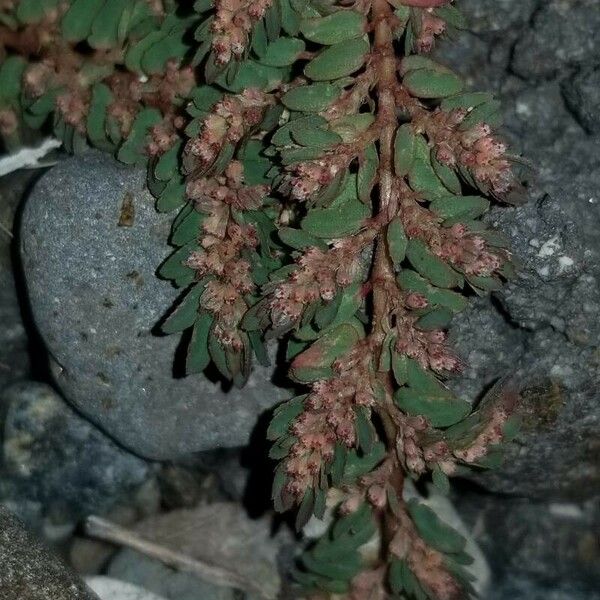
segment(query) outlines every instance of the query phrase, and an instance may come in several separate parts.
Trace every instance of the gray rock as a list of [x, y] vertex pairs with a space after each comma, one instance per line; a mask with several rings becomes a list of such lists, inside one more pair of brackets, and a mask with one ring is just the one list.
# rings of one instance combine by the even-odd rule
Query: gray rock
[[0, 505], [0, 595], [5, 600], [98, 600], [97, 596], [87, 588], [67, 566], [42, 545], [26, 530], [18, 519]]
[[6, 414], [2, 437], [2, 460], [0, 464], [0, 501], [7, 503], [32, 525], [40, 526], [43, 519], [56, 523], [73, 523], [89, 513], [105, 513], [120, 499], [136, 490], [150, 475], [150, 464], [124, 450], [98, 429], [80, 416], [47, 384], [23, 382], [11, 385], [0, 397], [0, 405]]
[[512, 29], [521, 30], [526, 25], [536, 6], [536, 0], [522, 0], [518, 2], [511, 0], [497, 0], [492, 3], [488, 0], [462, 0], [458, 6], [467, 16], [469, 30], [482, 34], [501, 32]]
[[[68, 400], [126, 447], [146, 457], [162, 459], [213, 448], [246, 444], [259, 414], [286, 395], [271, 385], [271, 370], [257, 367], [245, 389], [227, 392], [203, 376], [176, 378], [173, 373], [173, 363], [178, 337], [158, 337], [151, 331], [176, 298], [179, 292], [155, 276], [155, 269], [168, 254], [167, 239], [172, 216], [156, 214], [153, 199], [145, 188], [144, 172], [119, 165], [104, 154], [91, 153], [62, 162], [39, 181], [25, 206], [22, 229], [22, 259], [31, 304], [36, 323], [55, 361], [55, 380]], [[120, 211], [126, 194], [133, 198], [135, 217], [132, 227], [118, 227]]]
[[234, 600], [236, 594], [232, 589], [216, 586], [201, 580], [191, 574], [174, 570], [157, 561], [130, 549], [126, 549], [119, 552], [111, 562], [107, 570], [108, 576], [137, 585], [169, 600]]
[[[495, 599], [510, 598], [599, 598], [592, 593], [600, 589], [600, 547], [595, 533], [600, 525], [600, 506], [595, 502], [580, 503], [533, 502], [526, 499], [514, 499], [468, 493], [455, 498], [461, 512], [469, 521], [469, 525], [476, 533], [476, 541], [484, 550], [496, 573], [496, 580], [490, 588], [489, 596]], [[526, 596], [521, 590], [527, 587], [549, 592], [553, 589], [555, 595], [542, 596], [538, 591]], [[514, 595], [507, 593], [512, 589]]]
[[[516, 209], [499, 209], [491, 215], [490, 223], [509, 235], [516, 260], [520, 265], [519, 276], [491, 302], [480, 302], [455, 321], [452, 336], [467, 365], [464, 376], [455, 385], [466, 397], [477, 397], [498, 375], [518, 373], [528, 391], [524, 431], [517, 444], [510, 446], [504, 468], [475, 477], [478, 482], [495, 491], [533, 497], [588, 498], [600, 495], [600, 469], [598, 465], [598, 447], [600, 362], [597, 350], [600, 333], [600, 215], [598, 138], [587, 135], [565, 105], [560, 87], [566, 68], [599, 62], [595, 20], [600, 16], [593, 2], [553, 2], [538, 2], [530, 31], [525, 22], [515, 28], [520, 31], [512, 63], [527, 60], [534, 71], [519, 72], [523, 80], [511, 76], [507, 66], [500, 70], [492, 51], [499, 46], [510, 50], [515, 41], [508, 36], [482, 27], [478, 40], [487, 44], [489, 51], [463, 45], [452, 57], [452, 62], [476, 81], [481, 71], [493, 73], [497, 80], [495, 87], [505, 99], [506, 133], [513, 147], [534, 164], [534, 172], [524, 172], [530, 188], [530, 204]], [[482, 14], [496, 15], [496, 3], [486, 0], [477, 7], [467, 1], [466, 8], [474, 13], [475, 22], [481, 22]], [[516, 1], [502, 3], [503, 8], [521, 14], [523, 3]], [[542, 72], [546, 82], [534, 82]], [[561, 29], [553, 34], [548, 25]], [[557, 72], [544, 68], [551, 63]]]
[[17, 211], [22, 197], [26, 188], [32, 179], [34, 171], [13, 173], [0, 178], [0, 390], [10, 383], [26, 376], [29, 372], [28, 340], [23, 322], [14, 275], [13, 252], [14, 234], [13, 230]]
[[[551, 78], [579, 64], [592, 64], [600, 60], [600, 41], [595, 33], [600, 26], [600, 16], [596, 0], [552, 0], [538, 3], [539, 8], [534, 15], [531, 28], [524, 33], [515, 46], [511, 69], [520, 76], [527, 79]], [[513, 7], [518, 7], [522, 3], [512, 1]]]
[[600, 134], [600, 95], [598, 91], [600, 88], [600, 67], [585, 69], [563, 82], [562, 88], [566, 103], [578, 121], [589, 133]]
[[91, 589], [98, 594], [100, 600], [167, 600], [163, 597], [155, 594], [143, 588], [133, 585], [129, 583], [103, 576], [95, 576], [86, 578], [86, 582]]

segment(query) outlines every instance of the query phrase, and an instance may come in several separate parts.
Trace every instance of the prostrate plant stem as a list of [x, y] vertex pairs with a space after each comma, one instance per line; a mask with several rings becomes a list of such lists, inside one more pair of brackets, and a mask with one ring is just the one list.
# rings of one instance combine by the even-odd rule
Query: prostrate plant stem
[[439, 37], [465, 28], [465, 20], [450, 0], [357, 0], [354, 4], [332, 0], [198, 0], [193, 4], [170, 0], [6, 0], [0, 4], [0, 127], [7, 148], [18, 148], [28, 128], [49, 130], [73, 153], [89, 144], [111, 152], [122, 162], [147, 166], [149, 187], [161, 212], [177, 211], [169, 240], [172, 250], [157, 272], [183, 292], [162, 323], [164, 333], [189, 332], [186, 370], [191, 376], [213, 365], [223, 377], [243, 387], [255, 359], [268, 364], [267, 339], [283, 339], [290, 381], [299, 395], [275, 408], [268, 432], [275, 468], [273, 498], [277, 511], [295, 509], [298, 529], [312, 518], [329, 518], [329, 530], [301, 556], [294, 575], [305, 595], [350, 600], [406, 598], [456, 600], [473, 596], [464, 538], [437, 517], [425, 503], [405, 496], [406, 479], [431, 481], [442, 493], [449, 489], [449, 477], [468, 467], [489, 468], [498, 462], [501, 446], [514, 435], [518, 388], [510, 379], [499, 381], [477, 405], [455, 396], [445, 381], [463, 366], [446, 341], [452, 316], [466, 308], [471, 297], [496, 291], [513, 273], [505, 238], [481, 221], [493, 202], [513, 202], [520, 194], [506, 149], [491, 129], [500, 122], [499, 103], [486, 93], [466, 91], [458, 75], [427, 56]]

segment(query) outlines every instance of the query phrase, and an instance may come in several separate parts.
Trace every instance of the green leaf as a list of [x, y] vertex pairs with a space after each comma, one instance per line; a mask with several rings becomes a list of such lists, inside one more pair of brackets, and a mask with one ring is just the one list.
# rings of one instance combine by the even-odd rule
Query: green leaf
[[143, 108], [136, 116], [129, 135], [119, 149], [117, 156], [119, 160], [127, 164], [134, 164], [142, 162], [145, 160], [144, 152], [148, 133], [151, 127], [159, 123], [162, 119], [161, 113], [157, 109], [151, 108]]
[[431, 331], [441, 329], [447, 329], [452, 321], [453, 313], [451, 310], [445, 307], [440, 307], [432, 310], [419, 318], [416, 324], [417, 328], [424, 331]]
[[172, 253], [158, 269], [157, 273], [161, 278], [172, 280], [176, 283], [177, 287], [182, 287], [191, 283], [195, 276], [195, 271], [186, 265], [184, 263], [192, 252], [198, 249], [197, 241], [193, 241]]
[[269, 426], [267, 432], [267, 440], [275, 441], [284, 435], [289, 433], [289, 429], [293, 422], [304, 410], [304, 402], [307, 396], [306, 394], [294, 398], [281, 404], [275, 409]]
[[495, 277], [484, 277], [480, 276], [468, 275], [467, 280], [473, 287], [481, 290], [487, 293], [492, 292], [498, 291], [502, 289], [502, 282]]
[[385, 445], [381, 442], [376, 442], [371, 453], [364, 455], [360, 455], [354, 450], [348, 451], [344, 470], [343, 483], [350, 484], [355, 482], [358, 477], [370, 472], [385, 458], [386, 454]]
[[420, 98], [429, 99], [443, 98], [454, 95], [462, 91], [464, 84], [461, 78], [454, 74], [425, 69], [418, 69], [420, 70], [410, 71], [403, 77], [403, 85], [412, 95]]
[[144, 53], [141, 59], [141, 66], [144, 72], [148, 74], [159, 73], [163, 72], [167, 61], [171, 59], [182, 59], [190, 48], [185, 40], [187, 34], [187, 30], [180, 26], [149, 47]]
[[478, 106], [493, 100], [493, 96], [491, 94], [483, 92], [468, 92], [449, 97], [444, 99], [439, 107], [444, 111], [449, 112], [460, 107], [469, 111]]
[[358, 282], [349, 286], [342, 292], [336, 315], [333, 320], [328, 326], [328, 328], [333, 328], [343, 323], [351, 321], [363, 302], [362, 283]]
[[296, 442], [297, 438], [290, 436], [286, 436], [278, 439], [278, 441], [272, 445], [269, 451], [268, 455], [270, 459], [277, 460], [281, 460], [287, 457], [291, 448]]
[[278, 231], [279, 238], [287, 245], [296, 250], [302, 250], [308, 247], [316, 247], [322, 249], [326, 249], [327, 245], [321, 240], [302, 230], [285, 227]]
[[411, 124], [404, 124], [397, 129], [394, 144], [394, 166], [395, 172], [398, 177], [403, 177], [411, 171], [415, 160], [415, 135]]
[[192, 286], [186, 293], [182, 300], [162, 325], [161, 330], [167, 334], [171, 334], [183, 331], [194, 324], [198, 316], [198, 309], [201, 295], [204, 290], [204, 285], [199, 283]]
[[359, 331], [352, 324], [344, 323], [324, 335], [316, 341], [306, 350], [296, 357], [291, 364], [290, 374], [296, 381], [307, 383], [332, 376], [333, 372], [331, 367], [333, 362], [347, 353], [361, 337]]
[[342, 142], [342, 138], [336, 133], [325, 129], [314, 127], [296, 128], [291, 135], [295, 142], [303, 146], [321, 148], [328, 148]]
[[268, 38], [271, 42], [278, 38], [280, 33], [281, 27], [281, 18], [278, 5], [274, 2], [267, 11], [264, 18]]
[[372, 450], [373, 446], [376, 441], [376, 433], [369, 417], [369, 411], [363, 407], [355, 407], [355, 424], [358, 446], [365, 454], [369, 454]]
[[397, 278], [399, 284], [402, 289], [421, 294], [433, 305], [438, 305], [446, 307], [450, 309], [454, 312], [459, 312], [465, 309], [468, 303], [467, 299], [461, 294], [433, 286], [426, 280], [415, 272], [409, 269], [403, 269], [399, 274]]
[[405, 234], [401, 219], [400, 217], [395, 217], [389, 224], [387, 230], [387, 243], [390, 256], [395, 267], [398, 268], [406, 256], [406, 251], [408, 244], [408, 239]]
[[397, 384], [400, 386], [402, 386], [406, 384], [408, 380], [408, 358], [406, 355], [397, 353], [398, 352], [393, 351], [391, 357], [392, 370]]
[[467, 130], [481, 123], [486, 123], [493, 126], [500, 125], [502, 120], [501, 109], [501, 103], [496, 100], [491, 100], [483, 104], [480, 104], [471, 111], [469, 113], [461, 123], [459, 127], [460, 130]]
[[26, 66], [26, 62], [23, 58], [16, 56], [9, 56], [4, 60], [0, 66], [0, 104], [11, 103], [17, 101], [21, 92], [22, 76]]
[[434, 201], [430, 204], [430, 209], [439, 216], [446, 220], [450, 219], [454, 222], [464, 221], [477, 218], [489, 210], [490, 205], [489, 201], [484, 198], [476, 196], [453, 196], [451, 197], [441, 198]]
[[442, 389], [439, 393], [419, 391], [415, 390], [410, 387], [402, 387], [394, 395], [394, 400], [400, 409], [413, 416], [424, 416], [431, 422], [432, 427], [448, 427], [462, 420], [470, 411], [471, 407], [469, 403], [461, 399], [455, 397], [449, 392]]
[[447, 495], [450, 490], [450, 485], [448, 477], [440, 468], [437, 464], [432, 471], [432, 480], [434, 485], [442, 494]]
[[125, 56], [125, 64], [128, 70], [135, 72], [141, 72], [142, 70], [141, 61], [144, 54], [152, 45], [160, 41], [164, 36], [164, 32], [160, 31], [152, 31], [143, 38], [132, 45], [128, 49]]
[[328, 124], [327, 120], [318, 115], [311, 114], [294, 119], [283, 125], [273, 134], [272, 143], [277, 146], [289, 146], [295, 144], [293, 135], [305, 127], [311, 128], [326, 127]]
[[433, 156], [431, 158], [431, 163], [436, 174], [446, 188], [454, 194], [459, 195], [461, 194], [462, 190], [461, 182], [456, 173], [451, 167], [440, 162]]
[[186, 199], [186, 187], [184, 179], [176, 174], [160, 193], [157, 199], [156, 206], [157, 211], [161, 213], [171, 212], [185, 203]]
[[163, 154], [159, 158], [154, 169], [154, 176], [159, 180], [165, 181], [169, 180], [177, 173], [179, 166], [179, 153], [183, 143], [180, 141], [176, 143]]
[[359, 157], [359, 167], [357, 177], [357, 191], [359, 199], [364, 203], [368, 203], [371, 198], [371, 194], [377, 177], [379, 162], [379, 157], [375, 144], [370, 144], [365, 150], [363, 156]]
[[281, 20], [281, 26], [286, 33], [291, 36], [295, 36], [298, 34], [300, 25], [300, 17], [296, 11], [291, 6], [289, 0], [279, 0], [279, 5]]
[[345, 143], [354, 143], [375, 121], [375, 116], [370, 113], [361, 113], [337, 117], [329, 122], [329, 128], [340, 136]]
[[461, 276], [439, 258], [432, 254], [424, 242], [418, 239], [411, 239], [408, 244], [406, 254], [408, 259], [416, 270], [433, 284], [438, 287], [447, 288], [458, 287], [461, 283]]
[[169, 242], [176, 246], [182, 246], [193, 240], [195, 240], [200, 236], [202, 222], [204, 222], [205, 214], [193, 209], [181, 222], [177, 223], [177, 225], [173, 224], [173, 230]]
[[297, 531], [299, 531], [306, 525], [313, 513], [315, 501], [315, 494], [313, 489], [310, 488], [306, 490], [297, 512], [295, 526]]
[[305, 45], [303, 41], [298, 39], [292, 38], [282, 37], [267, 45], [263, 54], [259, 57], [259, 62], [266, 65], [274, 67], [284, 67], [292, 64], [297, 60], [299, 55], [304, 51]]
[[450, 26], [461, 30], [467, 28], [468, 24], [462, 12], [455, 7], [450, 5], [441, 6], [434, 9], [434, 14], [446, 22]]
[[228, 367], [227, 358], [225, 351], [214, 332], [214, 323], [209, 334], [208, 345], [209, 354], [212, 361], [221, 375], [226, 379], [231, 380], [232, 376]]
[[105, 0], [74, 0], [69, 9], [62, 18], [61, 25], [62, 35], [66, 42], [79, 42], [86, 39], [91, 32], [92, 24], [96, 16], [105, 3]]
[[301, 223], [302, 229], [319, 238], [330, 239], [344, 237], [357, 232], [362, 226], [365, 220], [371, 216], [370, 208], [360, 201], [357, 196], [356, 175], [348, 177], [343, 189], [329, 208], [319, 209], [311, 209]]
[[109, 49], [117, 46], [118, 40], [118, 29], [122, 14], [128, 4], [129, 0], [105, 0], [103, 5], [94, 18], [91, 28], [91, 34], [87, 40], [91, 47], [95, 49]]
[[352, 74], [362, 66], [370, 49], [370, 45], [368, 41], [362, 38], [348, 40], [338, 43], [323, 50], [313, 59], [308, 63], [304, 69], [304, 74], [308, 77], [315, 81], [321, 81], [337, 79]]
[[429, 156], [424, 160], [418, 158], [414, 161], [408, 173], [410, 186], [414, 191], [419, 193], [429, 200], [434, 200], [439, 198], [448, 196], [448, 189], [442, 183], [440, 179], [437, 175], [432, 165]]
[[305, 19], [300, 22], [300, 30], [305, 37], [309, 40], [320, 44], [331, 45], [336, 44], [354, 38], [360, 37], [366, 32], [366, 18], [357, 12], [344, 10], [339, 10], [325, 17]]
[[208, 366], [210, 359], [208, 348], [208, 335], [213, 322], [213, 316], [208, 312], [202, 311], [194, 324], [192, 336], [187, 350], [186, 367], [186, 374], [200, 373]]
[[412, 500], [407, 503], [408, 510], [413, 521], [420, 535], [426, 543], [442, 553], [458, 553], [464, 550], [466, 543], [465, 538], [451, 527], [440, 520], [432, 509], [416, 500]]
[[16, 16], [20, 23], [27, 24], [31, 24], [39, 22], [47, 14], [57, 7], [58, 3], [58, 0], [21, 0], [17, 3], [16, 10]]
[[92, 94], [89, 111], [86, 124], [88, 136], [91, 141], [96, 144], [107, 143], [106, 122], [106, 118], [108, 107], [112, 101], [113, 96], [108, 86], [102, 83], [96, 83], [92, 89]]
[[321, 561], [313, 558], [309, 553], [305, 553], [301, 559], [305, 567], [315, 573], [334, 580], [349, 580], [356, 576], [362, 568], [362, 562], [357, 554], [350, 554], [345, 556], [343, 561]]
[[328, 83], [315, 83], [315, 84], [299, 86], [291, 89], [283, 95], [282, 100], [283, 104], [290, 110], [306, 112], [319, 112], [327, 109], [338, 96], [340, 92], [338, 88]]

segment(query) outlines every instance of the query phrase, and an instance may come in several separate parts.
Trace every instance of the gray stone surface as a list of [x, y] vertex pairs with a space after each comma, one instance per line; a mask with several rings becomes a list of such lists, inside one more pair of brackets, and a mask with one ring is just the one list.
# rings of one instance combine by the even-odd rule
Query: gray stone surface
[[599, 600], [600, 515], [597, 508], [600, 495], [600, 294], [598, 284], [600, 280], [600, 137], [588, 117], [597, 118], [594, 107], [599, 97], [592, 80], [600, 64], [600, 46], [597, 32], [600, 15], [595, 0], [504, 0], [463, 0], [460, 5], [469, 12], [472, 32], [456, 46], [440, 44], [440, 55], [462, 73], [476, 89], [492, 89], [503, 100], [505, 117], [504, 134], [516, 154], [524, 156], [534, 167], [522, 170], [529, 189], [529, 203], [525, 207], [498, 209], [490, 220], [509, 235], [516, 259], [521, 266], [517, 280], [491, 301], [482, 299], [455, 321], [451, 336], [468, 365], [456, 387], [469, 398], [477, 397], [494, 378], [507, 373], [517, 374], [527, 389], [523, 431], [516, 443], [510, 447], [503, 468], [472, 478], [488, 491], [466, 494], [462, 487], [456, 497], [457, 507], [473, 529], [490, 562], [495, 577], [487, 600]]
[[490, 587], [489, 600], [500, 598], [533, 598], [580, 599], [590, 600], [600, 598], [600, 546], [597, 534], [597, 524], [600, 518], [600, 505], [594, 502], [574, 503], [535, 501], [518, 498], [504, 498], [500, 503], [496, 497], [470, 493], [461, 493], [455, 499], [477, 541], [491, 561], [496, 574], [495, 580]]
[[[598, 341], [600, 337], [600, 197], [597, 190], [600, 177], [599, 137], [583, 129], [563, 99], [572, 84], [572, 74], [600, 65], [600, 55], [594, 22], [600, 15], [593, 2], [501, 2], [502, 11], [521, 16], [515, 21], [501, 19], [494, 2], [487, 0], [479, 3], [465, 2], [478, 45], [462, 45], [448, 54], [449, 61], [481, 90], [491, 73], [505, 108], [505, 134], [514, 149], [535, 166], [522, 172], [529, 188], [529, 203], [523, 207], [498, 209], [490, 216], [491, 223], [509, 235], [516, 262], [520, 265], [518, 277], [491, 301], [480, 301], [455, 321], [452, 336], [468, 365], [464, 377], [455, 384], [466, 396], [477, 397], [494, 378], [507, 373], [518, 373], [525, 387], [534, 388], [528, 395], [523, 436], [510, 449], [504, 468], [476, 478], [478, 482], [495, 491], [539, 498], [547, 497], [584, 499], [600, 495], [599, 437], [600, 419]], [[518, 63], [520, 79], [512, 76]]]
[[11, 382], [26, 376], [29, 372], [30, 367], [29, 363], [27, 335], [24, 326], [15, 283], [13, 257], [13, 247], [15, 242], [13, 229], [16, 215], [23, 193], [35, 173], [31, 171], [15, 173], [0, 178], [0, 390]]
[[[554, 77], [567, 69], [583, 64], [600, 61], [600, 41], [595, 33], [600, 26], [600, 14], [596, 0], [543, 0], [537, 2], [537, 6], [531, 17], [531, 26], [516, 44], [511, 67], [521, 77], [530, 79]], [[511, 5], [517, 9], [522, 4], [521, 0], [512, 0]]]
[[0, 396], [0, 406], [5, 416], [1, 437], [2, 441], [0, 468], [0, 502], [7, 504], [31, 525], [41, 527], [43, 523], [73, 523], [91, 513], [106, 513], [117, 501], [132, 494], [151, 474], [151, 465], [121, 448], [101, 431], [79, 415], [48, 385], [34, 382], [22, 382], [11, 385]]
[[0, 599], [9, 600], [98, 600], [97, 596], [87, 588], [67, 566], [42, 545], [28, 532], [17, 518], [0, 505]]
[[232, 589], [216, 586], [201, 580], [191, 574], [177, 571], [166, 566], [133, 550], [126, 549], [119, 552], [111, 562], [107, 570], [108, 576], [137, 585], [169, 600], [235, 600], [235, 593]]
[[[246, 388], [225, 393], [219, 383], [212, 383], [202, 375], [177, 379], [173, 373], [173, 360], [179, 336], [159, 337], [151, 331], [179, 293], [168, 283], [155, 278], [155, 269], [168, 254], [167, 240], [171, 216], [156, 214], [150, 194], [144, 189], [144, 172], [122, 166], [103, 154], [91, 153], [64, 161], [38, 182], [25, 207], [22, 229], [22, 260], [35, 321], [52, 355], [56, 382], [70, 402], [126, 447], [146, 457], [164, 459], [196, 451], [246, 444], [259, 414], [286, 395], [271, 385], [271, 370], [257, 367]], [[120, 212], [126, 193], [132, 196], [136, 215], [132, 227], [118, 227]]]
[[563, 85], [565, 100], [569, 108], [582, 126], [590, 133], [596, 134], [600, 134], [600, 95], [598, 92], [600, 89], [600, 67], [593, 67], [591, 68], [586, 68], [575, 74], [568, 80]]

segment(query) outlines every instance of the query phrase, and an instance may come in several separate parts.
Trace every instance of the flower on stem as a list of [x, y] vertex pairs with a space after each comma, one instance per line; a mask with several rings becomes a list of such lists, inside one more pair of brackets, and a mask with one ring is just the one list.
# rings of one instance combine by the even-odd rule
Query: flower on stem
[[493, 135], [490, 126], [483, 122], [464, 130], [460, 128], [469, 111], [459, 107], [448, 112], [439, 110], [421, 115], [416, 125], [424, 130], [434, 147], [437, 160], [451, 168], [462, 167], [468, 169], [479, 184], [495, 196], [501, 198], [507, 195], [515, 184], [514, 176], [511, 170], [511, 164], [506, 154], [506, 146]]
[[204, 121], [201, 132], [197, 137], [191, 139], [187, 142], [184, 154], [184, 167], [188, 173], [203, 169], [211, 165], [226, 143], [237, 144], [245, 135], [259, 124], [262, 119], [265, 108], [274, 101], [266, 94], [256, 89], [246, 89], [241, 94], [234, 96], [226, 96], [216, 104]]
[[361, 266], [360, 255], [364, 248], [370, 244], [375, 236], [374, 230], [367, 230], [354, 236], [335, 241], [329, 249], [325, 250], [315, 247], [309, 247], [296, 260], [297, 268], [289, 275], [288, 279], [274, 286], [267, 286], [266, 291], [271, 291], [270, 309], [271, 319], [275, 328], [292, 326], [298, 322], [307, 306], [320, 299], [327, 301], [333, 300], [337, 290], [353, 283], [359, 275]]
[[264, 16], [266, 11], [270, 6], [272, 0], [215, 0], [215, 16], [212, 28], [214, 34], [213, 39], [213, 49], [215, 53], [217, 63], [226, 64], [233, 58], [239, 58], [243, 56], [249, 43], [249, 38], [254, 25]]
[[318, 381], [312, 384], [310, 392], [304, 402], [304, 410], [291, 426], [291, 432], [297, 440], [291, 448], [285, 463], [285, 469], [288, 476], [286, 492], [297, 501], [301, 499], [308, 488], [317, 487], [322, 467], [333, 460], [336, 442], [349, 449], [356, 445], [355, 415], [355, 407], [371, 407], [374, 402], [374, 377], [370, 368], [372, 360], [372, 349], [370, 340], [361, 340], [345, 356], [335, 362], [333, 366], [335, 376], [330, 379]]

